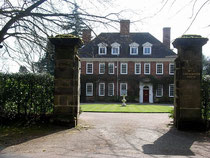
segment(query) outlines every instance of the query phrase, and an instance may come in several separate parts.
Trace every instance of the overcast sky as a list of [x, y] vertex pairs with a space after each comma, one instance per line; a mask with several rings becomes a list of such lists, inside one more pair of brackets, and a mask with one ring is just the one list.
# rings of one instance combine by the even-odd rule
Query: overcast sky
[[[120, 19], [128, 19], [131, 21], [130, 32], [149, 32], [158, 39], [162, 42], [162, 31], [163, 27], [171, 27], [171, 39], [172, 43], [174, 39], [184, 34], [196, 34], [201, 35], [204, 37], [210, 38], [210, 19], [209, 21], [210, 13], [210, 0], [197, 0], [198, 3], [194, 3], [196, 0], [75, 0], [78, 4], [88, 12], [97, 15], [105, 15], [111, 13], [116, 13], [122, 11], [120, 15]], [[102, 32], [119, 32], [119, 25], [114, 24], [117, 29], [116, 29], [98, 24], [94, 24], [93, 27], [94, 31], [98, 34]], [[210, 41], [203, 48], [203, 54], [210, 57]], [[16, 72], [19, 70], [19, 66], [11, 62], [9, 70], [11, 72]], [[197, 17], [191, 27], [188, 30], [188, 28], [196, 15]], [[198, 15], [196, 14], [204, 3], [209, 1], [203, 6]], [[171, 48], [176, 52], [176, 51], [171, 44]]]
[[[111, 13], [122, 11], [121, 18], [131, 20], [132, 23], [130, 28], [132, 32], [149, 32], [158, 39], [162, 42], [162, 27], [171, 27], [171, 39], [172, 41], [178, 37], [184, 34], [197, 34], [209, 38], [210, 36], [210, 26], [209, 28], [210, 22], [209, 18], [210, 16], [210, 4], [208, 0], [199, 0], [195, 3], [193, 3], [197, 0], [135, 0], [117, 0], [111, 1], [107, 0], [111, 5], [103, 5], [91, 6], [87, 9], [92, 12], [97, 14], [104, 15], [113, 12]], [[107, 27], [109, 28], [101, 27], [96, 27], [95, 30], [98, 34], [101, 32], [113, 32], [120, 31], [113, 28]], [[203, 48], [203, 52], [205, 56], [210, 56], [210, 41]], [[188, 28], [196, 15], [197, 17], [192, 25], [188, 30]], [[208, 1], [202, 8], [198, 15], [196, 14], [204, 3]], [[85, 4], [85, 0], [81, 0], [80, 3]], [[173, 48], [172, 44], [171, 46], [172, 50]]]

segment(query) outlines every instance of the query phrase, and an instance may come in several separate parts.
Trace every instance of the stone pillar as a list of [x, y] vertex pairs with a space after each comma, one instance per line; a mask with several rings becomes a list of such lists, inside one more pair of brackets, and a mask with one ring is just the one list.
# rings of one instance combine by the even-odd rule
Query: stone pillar
[[184, 35], [180, 38], [177, 38], [173, 43], [174, 47], [178, 49], [178, 56], [175, 62], [175, 67], [176, 67], [174, 79], [175, 86], [174, 109], [174, 120], [175, 126], [179, 129], [191, 129], [193, 128], [197, 129], [202, 127], [201, 106], [201, 89], [202, 67], [202, 46], [209, 40], [198, 35]]
[[60, 35], [54, 38], [49, 38], [50, 42], [55, 45], [55, 80], [54, 103], [54, 113], [53, 122], [60, 125], [70, 126], [72, 127], [77, 125], [77, 121], [79, 113], [79, 106], [80, 102], [79, 95], [79, 86], [80, 82], [79, 65], [79, 58], [77, 55], [78, 49], [82, 43], [80, 39], [75, 37], [69, 36], [64, 36], [64, 37]]

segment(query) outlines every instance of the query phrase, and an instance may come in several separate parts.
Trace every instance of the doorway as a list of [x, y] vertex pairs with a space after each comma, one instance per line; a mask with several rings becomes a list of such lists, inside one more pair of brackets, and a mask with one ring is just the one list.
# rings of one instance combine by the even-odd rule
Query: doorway
[[144, 86], [143, 91], [143, 103], [148, 103], [149, 101], [149, 87], [148, 86]]

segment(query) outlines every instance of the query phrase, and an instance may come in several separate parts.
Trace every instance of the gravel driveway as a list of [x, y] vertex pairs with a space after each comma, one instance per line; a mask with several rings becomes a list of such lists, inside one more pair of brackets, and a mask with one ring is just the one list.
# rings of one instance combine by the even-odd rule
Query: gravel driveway
[[155, 158], [164, 157], [177, 157], [186, 158], [195, 157], [197, 158], [201, 157], [210, 158], [210, 138], [207, 133], [191, 132], [178, 131], [173, 128], [172, 129], [170, 124], [172, 120], [168, 118], [168, 114], [118, 113], [83, 113], [80, 117], [80, 125], [75, 129], [64, 130], [56, 133], [35, 139], [13, 146], [8, 147], [2, 150], [0, 154], [0, 158], [144, 158], [151, 157]]

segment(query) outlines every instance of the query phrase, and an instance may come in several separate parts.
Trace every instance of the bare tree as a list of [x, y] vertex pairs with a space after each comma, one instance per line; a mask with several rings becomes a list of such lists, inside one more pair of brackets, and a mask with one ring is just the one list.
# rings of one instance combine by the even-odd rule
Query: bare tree
[[[46, 52], [47, 39], [50, 35], [54, 34], [69, 32], [62, 29], [64, 26], [68, 25], [71, 20], [75, 17], [75, 13], [71, 13], [74, 8], [75, 4], [72, 0], [18, 0], [14, 1], [10, 0], [2, 0], [0, 3], [0, 44], [4, 46], [1, 50], [1, 55], [5, 55], [9, 57], [18, 63], [25, 66], [33, 72], [36, 72], [34, 61], [37, 61], [43, 57], [45, 50]], [[92, 25], [89, 24], [96, 22], [106, 24], [110, 24], [110, 22], [118, 22], [119, 17], [119, 13], [109, 13], [111, 14], [101, 16], [88, 13], [86, 10], [78, 6], [78, 11], [77, 13], [83, 22], [89, 27]], [[104, 1], [100, 0], [100, 3]], [[93, 3], [90, 0], [89, 3]]]

